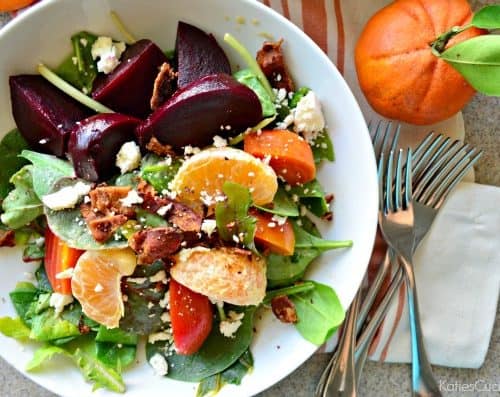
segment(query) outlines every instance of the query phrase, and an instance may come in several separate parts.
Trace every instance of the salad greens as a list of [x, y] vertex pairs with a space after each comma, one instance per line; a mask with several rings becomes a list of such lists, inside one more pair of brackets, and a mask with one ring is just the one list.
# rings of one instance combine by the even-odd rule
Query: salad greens
[[182, 163], [179, 158], [171, 159], [173, 157], [163, 158], [155, 154], [147, 154], [142, 161], [140, 171], [140, 177], [150, 184], [159, 192], [168, 190], [169, 184], [176, 174]]
[[12, 175], [18, 171], [22, 166], [26, 164], [26, 161], [17, 156], [21, 153], [21, 151], [28, 148], [28, 144], [16, 128], [6, 134], [0, 143], [0, 157], [2, 160], [2, 166], [0, 169], [0, 200], [5, 199], [12, 186], [10, 180]]
[[253, 90], [258, 97], [261, 103], [264, 117], [270, 117], [276, 115], [276, 109], [272, 98], [269, 93], [263, 85], [256, 74], [250, 69], [242, 69], [232, 75], [238, 81]]
[[303, 205], [316, 216], [321, 217], [330, 212], [329, 206], [326, 200], [325, 193], [320, 183], [316, 179], [301, 185], [292, 187], [289, 192], [293, 197], [294, 195], [301, 201], [299, 202]]
[[295, 217], [299, 216], [299, 210], [296, 203], [292, 200], [291, 196], [287, 194], [285, 190], [281, 186], [277, 191], [273, 200], [272, 205], [268, 206], [259, 206], [255, 205], [255, 207], [262, 211], [271, 213], [279, 216], [286, 217]]

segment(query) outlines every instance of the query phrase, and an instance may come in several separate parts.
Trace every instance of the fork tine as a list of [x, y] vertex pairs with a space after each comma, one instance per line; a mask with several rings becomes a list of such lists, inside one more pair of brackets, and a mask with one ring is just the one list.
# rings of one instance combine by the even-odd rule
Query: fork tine
[[385, 169], [384, 190], [385, 199], [384, 210], [385, 213], [392, 212], [394, 207], [394, 203], [392, 191], [393, 185], [393, 174], [394, 158], [395, 154], [394, 151], [390, 151], [387, 163], [383, 169]]
[[[402, 189], [403, 191], [402, 178], [402, 162], [403, 150], [399, 149], [397, 157], [396, 168], [395, 180], [394, 187], [394, 207], [397, 211], [402, 208], [403, 194]], [[395, 152], [390, 152], [393, 153]]]
[[404, 189], [405, 193], [404, 208], [408, 208], [413, 198], [412, 191], [412, 168], [411, 166], [413, 162], [413, 157], [411, 148], [408, 148], [406, 158], [405, 180]]
[[383, 151], [380, 155], [378, 167], [378, 176], [379, 198], [379, 211], [384, 212], [384, 193], [385, 173], [385, 168], [383, 165], [385, 162], [385, 154]]
[[430, 162], [420, 174], [418, 179], [414, 181], [415, 185], [414, 191], [415, 193], [415, 197], [419, 197], [433, 178], [435, 178], [442, 168], [450, 162], [456, 154], [460, 152], [465, 146], [458, 141], [450, 143], [450, 139], [446, 139], [433, 156]]
[[402, 125], [398, 124], [395, 130], [394, 134], [392, 134], [393, 127], [393, 123], [391, 121], [387, 122], [384, 129], [383, 120], [379, 120], [375, 127], [371, 121], [369, 124], [369, 128], [372, 133], [372, 141], [374, 149], [376, 159], [379, 160], [381, 153], [386, 151], [390, 149], [395, 149], [399, 140], [401, 126]]
[[442, 134], [435, 135], [435, 131], [431, 131], [417, 147], [414, 152], [413, 157], [414, 160], [412, 165], [413, 169], [413, 176], [417, 173], [425, 162], [424, 154], [425, 155], [433, 151], [438, 142], [443, 138]]
[[469, 151], [458, 161], [454, 167], [446, 176], [441, 184], [436, 189], [436, 190], [429, 201], [429, 205], [437, 209], [443, 203], [449, 193], [458, 183], [468, 171], [477, 161], [482, 156], [482, 151], [479, 151], [474, 148]]

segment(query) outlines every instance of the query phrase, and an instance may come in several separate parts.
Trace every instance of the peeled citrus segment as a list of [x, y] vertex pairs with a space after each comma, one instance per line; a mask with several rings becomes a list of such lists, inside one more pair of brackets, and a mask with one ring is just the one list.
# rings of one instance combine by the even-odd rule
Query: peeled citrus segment
[[249, 188], [254, 204], [261, 205], [271, 203], [278, 188], [277, 176], [271, 167], [249, 154], [239, 149], [225, 147], [203, 150], [184, 162], [172, 182], [172, 189], [177, 195], [180, 200], [190, 203], [198, 203], [202, 202], [209, 206], [215, 204], [217, 196], [221, 195], [224, 182], [228, 181], [240, 184]]
[[130, 248], [125, 249], [114, 249], [94, 251], [86, 251], [79, 259], [74, 269], [72, 280], [72, 291], [75, 298], [80, 302], [83, 311], [88, 317], [109, 328], [117, 328], [120, 320], [124, 313], [124, 308], [121, 291], [120, 282], [122, 277], [131, 275], [134, 271], [137, 262], [136, 255]]
[[237, 305], [259, 305], [264, 298], [267, 283], [266, 276], [266, 260], [250, 252], [239, 249], [225, 247], [210, 249], [202, 247], [182, 249], [175, 257], [175, 264], [171, 269], [171, 275], [174, 280], [192, 290], [206, 296], [215, 301], [222, 301]]

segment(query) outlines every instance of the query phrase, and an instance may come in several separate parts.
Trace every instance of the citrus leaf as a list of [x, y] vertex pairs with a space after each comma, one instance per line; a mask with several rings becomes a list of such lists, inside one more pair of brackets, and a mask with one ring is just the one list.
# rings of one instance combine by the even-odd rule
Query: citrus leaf
[[489, 5], [476, 12], [471, 22], [472, 25], [478, 28], [489, 29], [491, 30], [500, 28], [500, 5]]
[[486, 36], [479, 36], [453, 46], [441, 54], [441, 58], [452, 66], [478, 91], [484, 94], [494, 96], [500, 96], [500, 35], [488, 35]]

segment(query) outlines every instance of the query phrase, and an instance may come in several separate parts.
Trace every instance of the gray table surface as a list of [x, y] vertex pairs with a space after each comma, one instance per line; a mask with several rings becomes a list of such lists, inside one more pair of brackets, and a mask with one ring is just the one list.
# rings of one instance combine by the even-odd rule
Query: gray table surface
[[[485, 151], [476, 168], [476, 182], [486, 184], [500, 186], [500, 99], [477, 95], [464, 110], [466, 142]], [[360, 397], [393, 397], [410, 395], [410, 366], [403, 364], [383, 364], [369, 361], [366, 366], [360, 387]], [[448, 390], [458, 390], [458, 385], [469, 384], [479, 381], [488, 384], [496, 385], [496, 390], [500, 390], [500, 312], [498, 312], [488, 354], [485, 362], [481, 369], [476, 370], [435, 367], [434, 372], [438, 381], [446, 382]], [[321, 373], [329, 358], [327, 354], [316, 354], [289, 376], [271, 388], [260, 394], [259, 397], [301, 397], [312, 396], [313, 392]], [[0, 358], [0, 397], [57, 397], [52, 393], [47, 391], [29, 380]], [[499, 391], [483, 392], [468, 392], [451, 391], [443, 393], [447, 396], [472, 396], [491, 397], [500, 395]], [[484, 4], [497, 2], [488, 0], [476, 0], [471, 2], [474, 7]], [[0, 27], [6, 20], [6, 16], [0, 13]]]

